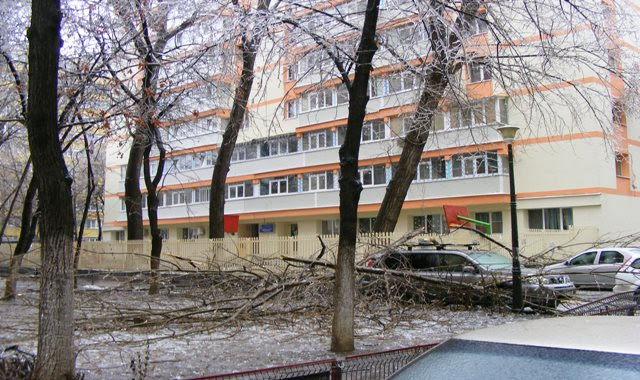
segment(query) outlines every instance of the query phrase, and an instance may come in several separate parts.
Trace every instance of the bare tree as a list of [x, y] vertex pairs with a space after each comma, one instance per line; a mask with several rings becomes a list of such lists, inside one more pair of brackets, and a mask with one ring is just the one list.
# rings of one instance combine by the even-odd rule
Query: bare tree
[[244, 28], [239, 38], [239, 54], [242, 58], [242, 67], [239, 81], [236, 87], [228, 125], [223, 135], [213, 173], [211, 183], [209, 210], [209, 238], [224, 238], [224, 221], [225, 187], [226, 179], [230, 166], [231, 158], [239, 132], [245, 120], [245, 114], [254, 79], [254, 68], [257, 52], [264, 34], [267, 18], [267, 13], [271, 0], [260, 0], [253, 15], [242, 6], [236, 6], [244, 13], [242, 19], [254, 24], [249, 28]]
[[38, 339], [38, 353], [36, 361], [35, 378], [74, 378], [75, 357], [73, 341], [74, 322], [73, 317], [73, 212], [71, 198], [71, 182], [63, 156], [58, 134], [59, 130], [57, 104], [58, 65], [62, 43], [60, 32], [62, 15], [59, 1], [33, 0], [31, 11], [31, 24], [28, 31], [29, 47], [29, 74], [27, 120], [30, 147], [42, 208], [40, 231], [42, 243], [42, 261]]

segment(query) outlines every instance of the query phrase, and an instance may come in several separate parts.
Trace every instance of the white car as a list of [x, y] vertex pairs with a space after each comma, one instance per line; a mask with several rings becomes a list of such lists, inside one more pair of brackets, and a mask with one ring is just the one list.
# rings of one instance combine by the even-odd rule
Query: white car
[[589, 316], [585, 317], [566, 317], [541, 319], [515, 323], [468, 332], [455, 337], [440, 344], [415, 359], [390, 378], [398, 380], [483, 379], [538, 380], [561, 379], [593, 379], [638, 380], [640, 372], [640, 319], [636, 317]]
[[624, 264], [640, 257], [640, 248], [610, 247], [612, 248], [598, 248], [585, 251], [563, 262], [543, 267], [543, 273], [567, 274], [576, 287], [585, 287], [603, 289], [612, 289], [616, 284], [616, 274]]
[[621, 268], [616, 275], [615, 280], [615, 285], [613, 289], [614, 292], [620, 292], [635, 291], [640, 288], [640, 257], [636, 257], [631, 260], [627, 261]]

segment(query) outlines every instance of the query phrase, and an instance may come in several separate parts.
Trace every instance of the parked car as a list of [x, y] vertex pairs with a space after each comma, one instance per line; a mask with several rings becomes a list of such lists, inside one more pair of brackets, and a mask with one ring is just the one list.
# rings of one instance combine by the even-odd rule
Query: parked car
[[640, 258], [640, 248], [629, 248], [614, 247], [610, 248], [601, 248], [588, 250], [560, 263], [546, 266], [542, 269], [544, 273], [566, 274], [577, 287], [604, 289], [612, 289], [616, 283], [616, 274], [624, 264], [636, 258]]
[[444, 342], [412, 361], [389, 379], [508, 379], [516, 380], [557, 379], [638, 379], [640, 371], [640, 321], [637, 317], [613, 316], [566, 317], [532, 320], [477, 330], [462, 334]]
[[640, 287], [640, 257], [636, 257], [631, 260], [627, 261], [620, 269], [616, 274], [615, 279], [615, 284], [613, 291], [618, 293], [630, 291], [637, 291]]
[[[494, 252], [473, 249], [473, 245], [462, 245], [463, 249], [454, 249], [455, 245], [423, 243], [405, 250], [401, 250], [378, 257], [373, 258], [368, 262], [368, 266], [397, 270], [408, 270], [421, 276], [458, 283], [504, 287], [510, 287], [512, 283], [512, 259]], [[561, 274], [542, 275], [538, 269], [522, 267], [523, 291], [526, 298], [533, 299], [554, 300], [558, 298], [575, 292], [575, 287], [568, 276]]]

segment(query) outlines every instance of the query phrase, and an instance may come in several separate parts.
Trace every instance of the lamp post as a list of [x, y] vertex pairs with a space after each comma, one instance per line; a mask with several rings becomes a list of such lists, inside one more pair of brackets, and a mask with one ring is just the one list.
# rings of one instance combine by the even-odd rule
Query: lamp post
[[521, 269], [519, 259], [519, 249], [518, 232], [516, 208], [516, 201], [514, 177], [513, 150], [512, 145], [516, 134], [519, 128], [514, 126], [509, 126], [505, 125], [497, 128], [503, 139], [507, 143], [508, 151], [509, 180], [510, 182], [510, 205], [511, 221], [512, 243], [512, 307], [513, 311], [521, 311], [523, 307], [522, 281], [521, 276]]

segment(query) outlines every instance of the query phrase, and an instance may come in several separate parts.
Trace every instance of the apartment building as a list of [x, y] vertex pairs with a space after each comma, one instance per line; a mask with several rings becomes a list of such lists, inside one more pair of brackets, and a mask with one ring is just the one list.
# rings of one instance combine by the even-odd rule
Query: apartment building
[[[567, 231], [588, 228], [607, 236], [637, 232], [640, 221], [640, 122], [619, 103], [625, 88], [615, 76], [568, 66], [576, 82], [550, 81], [538, 89], [547, 105], [536, 108], [526, 108], [532, 89], [518, 91], [504, 88], [488, 62], [479, 58], [462, 65], [458, 85], [470, 95], [464, 103], [445, 101], [433, 121], [432, 130], [395, 231], [408, 231], [425, 225], [433, 233], [447, 233], [442, 205], [467, 205], [471, 217], [491, 223], [494, 234], [510, 233], [507, 146], [495, 128], [504, 124], [521, 127], [513, 148], [519, 230]], [[348, 94], [335, 75], [327, 56], [307, 38], [294, 38], [289, 54], [281, 56], [276, 65], [262, 57], [263, 88], [249, 108], [252, 119], [241, 132], [227, 180], [225, 214], [239, 216], [239, 237], [338, 234], [339, 225], [339, 150], [346, 129]], [[401, 17], [396, 9], [382, 8], [379, 28], [385, 42], [376, 56], [369, 91], [370, 98], [362, 133], [359, 164], [362, 187], [359, 208], [359, 231], [370, 232], [388, 183], [394, 174], [415, 103], [422, 89], [418, 73], [402, 68], [392, 58], [414, 50], [425, 55], [429, 47], [428, 36], [411, 12]], [[218, 145], [229, 116], [230, 100], [200, 106], [197, 118], [168, 128], [166, 135], [172, 149], [160, 193], [159, 224], [167, 239], [207, 238], [209, 188]], [[104, 240], [126, 240], [126, 216], [123, 198], [128, 146], [116, 141], [108, 147], [105, 183]], [[487, 24], [478, 17], [466, 42], [469, 50], [485, 51], [496, 42]], [[300, 16], [308, 29], [321, 30], [324, 20], [318, 15]], [[352, 20], [356, 23], [363, 1], [334, 2], [356, 14]], [[589, 90], [576, 95], [571, 92], [576, 85]], [[612, 98], [598, 95], [611, 89]]]

